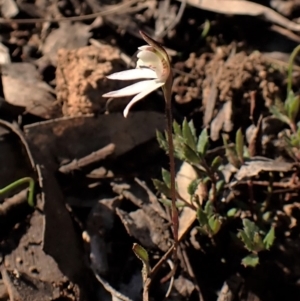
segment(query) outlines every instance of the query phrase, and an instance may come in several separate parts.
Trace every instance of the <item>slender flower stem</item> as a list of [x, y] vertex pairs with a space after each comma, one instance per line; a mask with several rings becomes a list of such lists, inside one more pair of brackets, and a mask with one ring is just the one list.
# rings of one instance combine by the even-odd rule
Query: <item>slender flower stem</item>
[[[170, 168], [170, 177], [171, 175], [170, 185], [172, 205], [171, 210], [173, 228], [174, 244], [174, 257], [176, 260], [177, 256], [178, 238], [179, 222], [178, 211], [176, 205], [176, 198], [175, 169], [174, 148], [172, 132], [172, 110], [171, 93], [171, 89], [169, 89], [167, 84], [163, 89], [164, 95], [166, 102], [166, 110], [167, 126], [168, 146], [169, 150]], [[169, 87], [173, 83], [169, 83]]]

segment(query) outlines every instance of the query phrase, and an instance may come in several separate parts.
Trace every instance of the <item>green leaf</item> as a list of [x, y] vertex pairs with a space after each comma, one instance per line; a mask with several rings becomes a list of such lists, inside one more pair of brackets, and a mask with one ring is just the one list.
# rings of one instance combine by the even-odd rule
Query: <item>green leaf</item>
[[184, 119], [182, 129], [182, 133], [186, 143], [192, 150], [196, 151], [196, 138], [193, 133], [193, 131], [190, 126], [186, 119]]
[[190, 195], [193, 196], [195, 193], [201, 180], [199, 179], [194, 179], [189, 185], [187, 190]]
[[291, 100], [288, 108], [288, 115], [291, 121], [295, 122], [296, 117], [299, 111], [299, 98], [298, 96], [294, 96]]
[[249, 255], [243, 258], [241, 263], [246, 267], [254, 267], [258, 265], [259, 263], [259, 257], [255, 254], [249, 254]]
[[152, 180], [154, 185], [156, 189], [156, 190], [165, 195], [170, 198], [171, 192], [168, 186], [163, 182], [156, 179], [154, 179]]
[[156, 130], [156, 137], [160, 147], [161, 148], [166, 151], [168, 150], [168, 145], [167, 141], [166, 141], [164, 136], [160, 131]]
[[253, 238], [254, 246], [254, 251], [259, 252], [265, 249], [265, 247], [261, 237], [259, 233], [257, 231], [254, 235], [254, 240]]
[[231, 209], [227, 211], [227, 216], [230, 217], [234, 217], [238, 210], [237, 208], [231, 208]]
[[197, 218], [200, 226], [204, 226], [208, 224], [208, 219], [206, 214], [201, 207], [198, 207], [197, 212]]
[[185, 159], [186, 160], [190, 162], [191, 163], [195, 164], [199, 164], [200, 160], [201, 160], [197, 153], [191, 148], [187, 145], [184, 145], [183, 148], [183, 155]]
[[143, 247], [136, 243], [134, 243], [133, 246], [133, 251], [137, 257], [137, 258], [141, 260], [143, 264], [142, 273], [143, 282], [145, 283], [147, 279], [150, 274], [151, 268], [150, 266], [148, 253]]
[[169, 189], [171, 188], [171, 176], [169, 171], [163, 168], [162, 169], [162, 178], [164, 182]]
[[223, 180], [219, 180], [218, 182], [217, 180], [216, 187], [216, 191], [218, 195], [222, 190], [225, 184], [225, 181]]
[[289, 117], [284, 114], [285, 113], [280, 112], [280, 110], [275, 106], [271, 106], [269, 109], [270, 112], [277, 118], [283, 122], [289, 125], [290, 124], [290, 120]]
[[[287, 97], [284, 103], [283, 108], [284, 106], [284, 111], [288, 113], [289, 113], [290, 107], [292, 103], [294, 98], [295, 98], [295, 94], [294, 94], [293, 90], [290, 90], [288, 94], [287, 92]], [[276, 106], [276, 103], [275, 104]]]
[[256, 226], [254, 222], [250, 221], [250, 220], [245, 218], [244, 220], [243, 218], [243, 222], [244, 230], [246, 234], [251, 240], [252, 242], [254, 239], [255, 233], [257, 233], [259, 232], [259, 228]]
[[214, 215], [215, 209], [213, 203], [211, 201], [207, 201], [204, 208], [204, 211], [207, 215], [209, 217], [213, 215]]
[[243, 161], [244, 144], [244, 136], [243, 136], [241, 128], [239, 128], [236, 134], [235, 148], [237, 156], [242, 164], [244, 160]]
[[202, 31], [201, 36], [202, 39], [206, 37], [208, 34], [211, 27], [211, 26], [210, 22], [207, 18], [204, 23], [204, 26]]
[[253, 244], [251, 240], [243, 230], [239, 230], [239, 232], [237, 236], [244, 244], [246, 249], [250, 250], [248, 251], [253, 251]]
[[[170, 207], [172, 207], [172, 200], [168, 199], [159, 198], [158, 201], [162, 203], [164, 205]], [[176, 201], [175, 206], [176, 204], [176, 208], [182, 208], [186, 206], [186, 204], [182, 202]]]
[[201, 180], [204, 182], [202, 183], [206, 184], [210, 182], [211, 180], [209, 176], [207, 176]]
[[272, 245], [273, 245], [275, 238], [275, 231], [274, 227], [271, 227], [269, 231], [265, 237], [263, 241], [265, 248], [265, 249], [269, 250]]
[[198, 139], [197, 147], [197, 151], [204, 157], [208, 149], [209, 145], [209, 139], [207, 129], [203, 129]]
[[218, 157], [215, 157], [211, 164], [211, 167], [216, 170], [217, 170], [222, 163], [223, 160], [221, 156], [216, 156]]
[[191, 131], [195, 142], [196, 144], [197, 139], [196, 134], [196, 130], [194, 125], [193, 120], [190, 120], [189, 125]]
[[174, 119], [173, 123], [173, 127], [175, 135], [176, 136], [182, 136], [182, 131], [180, 126]]
[[208, 224], [210, 228], [213, 235], [217, 234], [219, 231], [221, 226], [221, 222], [220, 222], [219, 218], [213, 215], [213, 216], [210, 217], [208, 221]]
[[243, 221], [244, 229], [239, 231], [238, 237], [244, 242], [245, 246], [249, 251], [253, 251], [258, 252], [266, 248], [263, 242], [261, 237], [259, 228], [255, 225], [255, 223], [247, 219], [243, 219]]
[[267, 222], [271, 219], [272, 213], [271, 211], [269, 211], [265, 212], [262, 216], [262, 219]]
[[250, 158], [250, 156], [249, 149], [245, 146], [244, 145], [243, 156], [244, 159]]

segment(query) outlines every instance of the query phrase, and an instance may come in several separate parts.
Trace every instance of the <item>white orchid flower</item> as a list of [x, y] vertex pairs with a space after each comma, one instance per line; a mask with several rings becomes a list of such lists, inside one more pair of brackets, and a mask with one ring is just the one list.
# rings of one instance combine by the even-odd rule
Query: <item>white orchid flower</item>
[[158, 88], [162, 87], [165, 95], [166, 86], [168, 86], [168, 96], [170, 93], [172, 82], [172, 75], [169, 58], [165, 50], [157, 42], [153, 40], [144, 33], [139, 31], [143, 38], [149, 45], [139, 47], [137, 55], [138, 60], [135, 69], [119, 72], [107, 76], [108, 79], [119, 80], [124, 80], [147, 79], [133, 84], [122, 89], [106, 93], [102, 97], [112, 98], [116, 98], [135, 95], [126, 107], [123, 113], [125, 119], [128, 115], [129, 111], [134, 104]]

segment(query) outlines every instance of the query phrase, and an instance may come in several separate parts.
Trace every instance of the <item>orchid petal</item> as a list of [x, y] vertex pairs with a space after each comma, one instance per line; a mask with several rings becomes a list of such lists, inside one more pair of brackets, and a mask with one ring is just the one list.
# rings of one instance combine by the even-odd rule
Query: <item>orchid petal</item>
[[119, 80], [131, 80], [147, 78], [157, 78], [157, 76], [156, 72], [148, 68], [140, 68], [136, 69], [132, 69], [120, 72], [114, 73], [110, 75], [107, 76], [108, 79]]
[[137, 94], [142, 92], [146, 90], [150, 87], [152, 87], [152, 83], [156, 83], [156, 81], [154, 80], [145, 80], [126, 87], [119, 90], [109, 92], [101, 96], [104, 97], [116, 97], [114, 98], [129, 96]]
[[128, 115], [129, 111], [134, 104], [155, 90], [164, 85], [164, 82], [153, 81], [147, 88], [135, 96], [129, 103], [126, 107], [123, 112], [124, 117], [126, 118]]

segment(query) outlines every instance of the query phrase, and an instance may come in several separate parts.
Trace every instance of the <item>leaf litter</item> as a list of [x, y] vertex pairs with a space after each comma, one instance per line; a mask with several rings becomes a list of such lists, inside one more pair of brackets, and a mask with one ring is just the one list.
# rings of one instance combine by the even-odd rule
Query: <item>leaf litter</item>
[[[165, 130], [164, 102], [159, 91], [149, 95], [150, 102], [140, 101], [125, 120], [121, 114], [129, 99], [109, 101], [101, 97], [104, 93], [122, 88], [123, 83], [106, 80], [106, 75], [122, 70], [132, 63], [129, 58], [142, 43], [137, 33], [141, 28], [161, 42], [172, 56], [174, 70], [173, 109], [175, 118], [180, 125], [184, 117], [194, 121], [196, 135], [204, 128], [208, 129], [210, 145], [206, 155], [207, 161], [219, 167], [215, 192], [205, 180], [197, 182], [204, 169], [189, 163], [177, 160], [177, 186], [179, 195], [180, 227], [180, 245], [177, 264], [171, 257], [163, 263], [154, 278], [150, 291], [151, 299], [162, 300], [167, 295], [169, 300], [297, 300], [300, 294], [296, 280], [300, 274], [298, 255], [299, 235], [299, 164], [297, 124], [290, 126], [279, 107], [276, 114], [271, 113], [273, 106], [286, 99], [288, 59], [299, 37], [298, 6], [296, 1], [271, 1], [269, 7], [262, 1], [253, 2], [229, 0], [221, 4], [220, 0], [188, 1], [126, 1], [116, 4], [103, 5], [93, 1], [77, 2], [0, 1], [1, 83], [0, 119], [12, 126], [1, 129], [1, 188], [21, 177], [30, 176], [36, 180], [36, 208], [27, 206], [26, 187], [21, 187], [0, 199], [2, 265], [0, 285], [2, 295], [8, 300], [62, 300], [113, 300], [142, 300], [143, 280], [140, 272], [141, 264], [132, 251], [133, 242], [139, 244], [149, 253], [149, 264], [153, 267], [171, 247], [173, 242], [167, 196], [156, 191], [151, 179], [162, 179], [160, 168], [168, 169], [167, 158], [156, 142], [155, 131]], [[262, 220], [275, 228], [275, 242], [268, 252], [274, 238], [272, 230], [255, 228], [252, 223]], [[292, 74], [292, 87], [299, 85], [299, 68], [295, 65]], [[237, 228], [242, 239], [233, 240], [230, 236]], [[178, 267], [175, 275], [168, 275], [175, 263]], [[197, 199], [202, 210], [194, 210]], [[290, 116], [297, 120], [298, 115], [290, 111]], [[208, 224], [200, 230], [202, 221]], [[203, 229], [209, 232], [208, 236], [203, 235]], [[181, 207], [183, 200], [189, 205]], [[242, 135], [236, 138], [239, 128]], [[275, 42], [285, 38], [285, 43]], [[224, 212], [230, 217], [219, 216]], [[239, 216], [244, 222], [238, 223]]]

